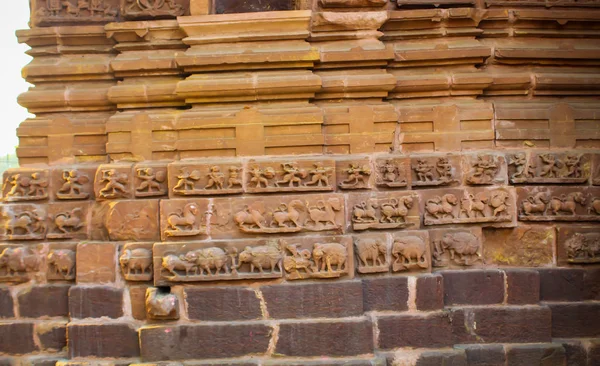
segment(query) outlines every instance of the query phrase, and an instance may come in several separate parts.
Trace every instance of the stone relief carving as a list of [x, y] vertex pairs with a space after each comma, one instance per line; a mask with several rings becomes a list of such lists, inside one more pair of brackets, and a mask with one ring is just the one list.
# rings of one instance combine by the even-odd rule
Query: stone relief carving
[[170, 181], [175, 182], [170, 191], [176, 196], [191, 196], [221, 194], [229, 194], [240, 193], [243, 191], [241, 175], [242, 166], [224, 163], [214, 164], [197, 164], [181, 166], [181, 163], [172, 163], [169, 167]]
[[122, 13], [124, 17], [129, 18], [172, 18], [184, 15], [186, 11], [186, 8], [175, 0], [124, 0], [122, 8]]
[[352, 213], [352, 225], [354, 230], [380, 229], [405, 228], [415, 224], [407, 221], [408, 212], [413, 208], [416, 199], [410, 195], [404, 196], [393, 197], [388, 200], [383, 200], [378, 203], [372, 200], [366, 200], [354, 205]]
[[81, 229], [85, 227], [84, 214], [81, 208], [77, 207], [70, 210], [58, 213], [52, 217], [50, 217], [54, 224], [54, 231], [48, 233], [46, 237], [50, 239], [63, 238], [72, 238], [76, 236]]
[[153, 274], [153, 261], [151, 247], [138, 247], [134, 244], [131, 245], [126, 245], [123, 250], [119, 258], [119, 262], [124, 278], [130, 281], [147, 281], [152, 280]]
[[456, 194], [452, 193], [447, 193], [440, 196], [435, 196], [425, 201], [424, 225], [430, 225], [472, 223], [506, 222], [512, 221], [513, 217], [509, 210], [511, 206], [510, 193], [504, 189], [493, 189], [476, 193], [466, 190], [462, 191], [462, 197], [460, 201]]
[[127, 187], [128, 183], [129, 175], [125, 173], [120, 172], [116, 169], [102, 169], [100, 179], [99, 181], [101, 186], [103, 186], [98, 192], [99, 197], [106, 199], [122, 198], [126, 198], [128, 196], [129, 192]]
[[360, 163], [350, 163], [348, 167], [341, 171], [345, 174], [345, 178], [341, 180], [338, 186], [342, 189], [363, 189], [370, 188], [370, 178], [372, 171], [370, 165], [367, 163], [360, 165]]
[[46, 171], [37, 171], [31, 172], [23, 170], [16, 173], [5, 175], [5, 179], [3, 187], [4, 199], [7, 202], [30, 201], [44, 200], [48, 198], [48, 189], [49, 185], [48, 174]]
[[135, 197], [145, 197], [162, 196], [167, 194], [167, 188], [165, 184], [167, 179], [167, 174], [166, 169], [158, 169], [155, 167], [136, 167], [135, 171], [136, 173], [136, 182], [138, 183], [135, 188]]
[[319, 242], [315, 242], [311, 245], [307, 243], [299, 243], [289, 244], [284, 241], [283, 246], [286, 252], [283, 262], [284, 267], [287, 274], [286, 278], [290, 280], [313, 278], [337, 278], [349, 273], [349, 250], [347, 241], [339, 242], [329, 242], [324, 238], [319, 238]]
[[389, 272], [389, 263], [388, 248], [385, 237], [370, 238], [358, 238], [355, 242], [355, 247], [356, 255], [358, 259], [357, 264], [357, 269], [359, 273], [368, 273]]
[[487, 185], [497, 183], [502, 183], [502, 179], [498, 179], [498, 173], [500, 172], [501, 164], [497, 156], [490, 154], [478, 154], [476, 160], [477, 161], [471, 163], [471, 169], [466, 178], [466, 183], [474, 185]]
[[412, 169], [414, 173], [412, 181], [412, 187], [427, 186], [431, 186], [450, 185], [458, 181], [455, 176], [455, 170], [449, 157], [427, 158], [417, 158], [412, 161]]
[[469, 232], [466, 231], [462, 232], [453, 232], [444, 234], [440, 240], [433, 240], [432, 263], [434, 267], [441, 267], [449, 265], [448, 261], [461, 266], [468, 266], [473, 265], [476, 261], [481, 260], [482, 255], [481, 250], [481, 242], [477, 236]]
[[394, 239], [392, 247], [392, 257], [393, 255], [392, 269], [394, 272], [405, 271], [417, 268], [424, 269], [429, 268], [428, 244], [422, 237], [414, 235], [408, 235]]
[[396, 160], [392, 159], [388, 159], [377, 165], [377, 170], [376, 185], [382, 187], [392, 188], [405, 187], [408, 185], [405, 168], [404, 164]]
[[35, 253], [31, 250], [23, 246], [0, 246], [0, 281], [11, 282], [18, 282], [29, 281], [28, 273], [33, 273], [38, 271], [41, 263], [41, 259], [38, 253]]
[[574, 233], [570, 238], [566, 240], [564, 244], [567, 252], [567, 259], [569, 263], [577, 264], [600, 263], [600, 233]]
[[179, 307], [179, 300], [176, 294], [170, 293], [165, 293], [159, 289], [155, 288], [149, 288], [146, 290], [145, 303], [146, 314], [148, 318], [158, 320], [176, 320], [180, 318]]
[[200, 207], [195, 203], [187, 203], [183, 208], [169, 214], [167, 220], [168, 225], [164, 232], [166, 236], [192, 236], [207, 232], [206, 231], [206, 216], [209, 212], [206, 212], [202, 215], [200, 215]]
[[54, 249], [56, 250], [51, 250], [47, 256], [48, 271], [47, 276], [48, 279], [59, 280], [75, 280], [76, 252], [74, 249]]
[[63, 170], [62, 175], [62, 186], [56, 193], [57, 198], [61, 200], [80, 200], [89, 198], [90, 194], [86, 192], [86, 188], [84, 185], [90, 182], [89, 176], [83, 173], [76, 169], [72, 169], [70, 170]]
[[251, 193], [266, 192], [282, 192], [289, 191], [293, 192], [308, 191], [330, 191], [334, 189], [334, 180], [332, 176], [335, 170], [333, 161], [300, 160], [295, 162], [285, 161], [281, 163], [265, 162], [253, 162], [248, 172], [248, 180], [247, 191]]
[[45, 22], [59, 22], [67, 20], [94, 21], [115, 21], [118, 14], [118, 9], [111, 4], [115, 1], [95, 0], [77, 0], [76, 2], [71, 0], [46, 0], [46, 5], [38, 8], [35, 15], [49, 19], [44, 19]]
[[584, 183], [588, 181], [590, 174], [590, 158], [589, 154], [566, 153], [532, 153], [528, 159], [526, 153], [521, 152], [509, 156], [509, 172], [510, 182], [515, 184], [526, 183], [569, 184]]
[[46, 212], [44, 208], [31, 205], [25, 205], [21, 206], [4, 206], [2, 213], [2, 225], [4, 229], [6, 240], [20, 240], [43, 239], [45, 238], [47, 227], [45, 220], [46, 216]]
[[540, 189], [534, 188], [530, 190], [522, 191], [519, 213], [519, 220], [526, 221], [600, 221], [600, 198], [592, 196], [584, 190], [564, 189]]

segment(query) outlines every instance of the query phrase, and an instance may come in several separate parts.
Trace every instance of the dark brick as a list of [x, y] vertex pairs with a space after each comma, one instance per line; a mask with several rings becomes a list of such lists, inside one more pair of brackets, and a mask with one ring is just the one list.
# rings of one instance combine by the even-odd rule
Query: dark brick
[[552, 269], [549, 268], [545, 269], [539, 269], [540, 283], [540, 300], [545, 301], [579, 301], [584, 299], [584, 269], [578, 269], [556, 268]]
[[364, 305], [364, 311], [371, 311], [375, 310], [380, 311], [388, 310], [393, 311], [403, 311], [408, 310], [408, 281], [407, 277], [401, 276], [393, 277], [365, 278], [362, 282], [362, 286]]
[[265, 366], [382, 366], [386, 365], [385, 360], [380, 358], [374, 359], [358, 359], [354, 360], [346, 358], [340, 360], [305, 360], [283, 361], [281, 360], [265, 361], [260, 365]]
[[373, 331], [372, 324], [369, 320], [355, 321], [342, 321], [293, 323], [280, 323], [279, 336], [276, 348], [276, 353], [281, 355], [305, 357], [310, 356], [346, 356], [373, 353]]
[[561, 344], [564, 349], [565, 349], [566, 363], [567, 366], [577, 366], [586, 365], [587, 361], [587, 351], [585, 346], [580, 340], [572, 339], [553, 339], [553, 342], [556, 343]]
[[511, 366], [530, 366], [534, 365], [553, 366], [564, 366], [566, 362], [565, 349], [559, 344], [517, 344], [513, 345], [507, 345], [506, 350], [507, 363]]
[[18, 323], [12, 322], [8, 323], [0, 324], [0, 353], [17, 354], [25, 354], [33, 352], [38, 349], [34, 342], [33, 336], [34, 330], [34, 325], [31, 323]]
[[264, 1], [242, 0], [215, 0], [215, 9], [217, 14], [242, 13], [268, 11], [295, 10], [295, 0], [268, 0]]
[[260, 302], [254, 290], [247, 288], [234, 287], [220, 288], [213, 287], [207, 288], [197, 288], [191, 287], [185, 289], [186, 299], [188, 307], [188, 315], [190, 319], [213, 321], [246, 320], [257, 319], [261, 319], [262, 315], [260, 307]]
[[34, 286], [18, 293], [17, 298], [20, 316], [35, 318], [45, 316], [56, 317], [60, 316], [65, 317], [69, 315], [68, 304], [68, 292], [70, 286], [58, 285], [50, 285], [48, 286]]
[[219, 358], [237, 357], [250, 354], [266, 352], [272, 332], [272, 328], [262, 324], [224, 324], [220, 325], [192, 325], [170, 326], [157, 326], [140, 329], [141, 357], [146, 361]]
[[587, 341], [587, 366], [599, 366], [600, 364], [600, 339], [592, 339]]
[[73, 286], [69, 292], [69, 308], [71, 318], [97, 318], [105, 316], [111, 318], [120, 318], [123, 314], [123, 290], [110, 287], [87, 287]]
[[22, 360], [22, 361], [20, 366], [55, 366], [58, 361], [65, 361], [61, 358], [57, 357], [37, 356], [35, 356]]
[[9, 318], [14, 317], [14, 309], [12, 296], [8, 288], [0, 288], [0, 318]]
[[502, 345], [494, 344], [471, 344], [467, 345], [458, 345], [456, 348], [465, 350], [468, 366], [505, 366], [506, 359], [504, 347]]
[[444, 287], [443, 276], [436, 274], [434, 275], [426, 275], [417, 277], [416, 290], [416, 306], [418, 310], [425, 311], [438, 310], [444, 308]]
[[363, 297], [361, 281], [345, 281], [332, 283], [312, 283], [268, 286], [260, 287], [265, 300], [269, 316], [276, 319], [291, 318], [324, 317], [334, 317], [357, 316], [363, 314]]
[[584, 283], [585, 299], [592, 300], [600, 300], [600, 268], [591, 268], [586, 270], [584, 277]]
[[518, 269], [505, 269], [504, 271], [506, 275], [507, 287], [507, 303], [520, 305], [529, 304], [536, 304], [539, 302], [540, 294], [540, 283], [539, 274], [536, 270]]
[[552, 336], [556, 338], [567, 338], [590, 337], [595, 337], [600, 336], [600, 303], [572, 303], [552, 304], [548, 304], [552, 313]]
[[426, 351], [421, 354], [416, 362], [416, 366], [467, 366], [467, 361], [465, 353], [463, 350], [445, 350], [443, 351]]
[[59, 351], [63, 349], [67, 345], [66, 336], [66, 323], [40, 323], [35, 326], [35, 331], [40, 341], [40, 345], [43, 350], [54, 350]]
[[445, 271], [441, 272], [444, 279], [444, 301], [446, 305], [468, 304], [474, 305], [498, 304], [504, 302], [504, 277], [502, 272], [495, 270], [467, 270], [465, 271]]
[[454, 344], [453, 332], [451, 321], [447, 313], [439, 312], [420, 315], [408, 314], [382, 316], [377, 318], [377, 323], [379, 331], [379, 346], [383, 349], [390, 349], [404, 347], [412, 347], [435, 348], [450, 346]]
[[131, 325], [123, 323], [107, 323], [99, 324], [96, 323], [92, 324], [69, 324], [67, 328], [69, 357], [87, 357], [91, 356], [100, 357], [136, 357], [140, 355], [137, 331]]
[[0, 366], [15, 366], [19, 365], [19, 362], [15, 359], [7, 357], [0, 357]]
[[512, 306], [508, 307], [466, 308], [455, 312], [464, 312], [464, 317], [453, 318], [457, 337], [457, 343], [516, 343], [539, 342], [549, 342], [551, 338], [551, 318], [550, 309], [546, 307], [521, 307]]
[[[183, 365], [188, 366], [259, 366], [258, 361], [248, 361], [244, 360], [242, 361], [208, 361], [204, 362], [200, 361], [188, 361], [183, 363]], [[162, 366], [176, 366], [181, 365], [180, 363], [169, 362], [165, 363], [161, 363], [146, 364], [144, 365], [151, 366], [157, 365]], [[136, 365], [139, 366], [144, 366], [142, 365]]]
[[146, 320], [145, 295], [146, 291], [149, 286], [130, 286], [129, 291], [130, 301], [132, 313], [133, 318], [139, 320]]

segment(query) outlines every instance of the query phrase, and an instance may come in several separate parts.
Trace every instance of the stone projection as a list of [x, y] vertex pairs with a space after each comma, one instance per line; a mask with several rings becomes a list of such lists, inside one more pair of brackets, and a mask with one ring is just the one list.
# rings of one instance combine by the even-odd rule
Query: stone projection
[[20, 167], [3, 173], [0, 212], [0, 365], [70, 366], [113, 365], [397, 366], [436, 365], [600, 365], [600, 0], [31, 0], [31, 29], [16, 31], [19, 42], [29, 45], [33, 59], [21, 73], [32, 86], [17, 101], [33, 115], [18, 127]]

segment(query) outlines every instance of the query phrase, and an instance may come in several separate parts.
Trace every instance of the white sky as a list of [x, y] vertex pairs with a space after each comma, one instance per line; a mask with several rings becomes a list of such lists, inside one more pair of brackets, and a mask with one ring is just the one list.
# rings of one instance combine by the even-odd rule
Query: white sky
[[[29, 7], [27, 0], [10, 1], [10, 6], [6, 8], [0, 16], [0, 112], [1, 116], [0, 123], [0, 156], [13, 153], [18, 143], [16, 136], [16, 129], [20, 123], [28, 117], [27, 110], [17, 104], [17, 96], [28, 89], [29, 84], [21, 78], [21, 69], [32, 59], [25, 53], [30, 47], [18, 44], [15, 34], [16, 29], [28, 29]], [[1, 0], [3, 3], [7, 0]]]

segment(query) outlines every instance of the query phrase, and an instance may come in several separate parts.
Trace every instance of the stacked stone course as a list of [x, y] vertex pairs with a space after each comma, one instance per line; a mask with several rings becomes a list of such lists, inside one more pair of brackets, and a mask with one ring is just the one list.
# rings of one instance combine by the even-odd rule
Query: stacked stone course
[[4, 172], [0, 224], [0, 365], [138, 365], [596, 365], [600, 363], [600, 112], [598, 93], [600, 3], [594, 0], [301, 0], [245, 1], [217, 0], [31, 0], [31, 29], [16, 32], [20, 42], [28, 44], [33, 61], [23, 69], [23, 77], [33, 85], [18, 101], [34, 115], [18, 128], [20, 168]]

